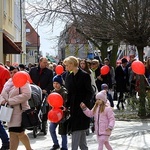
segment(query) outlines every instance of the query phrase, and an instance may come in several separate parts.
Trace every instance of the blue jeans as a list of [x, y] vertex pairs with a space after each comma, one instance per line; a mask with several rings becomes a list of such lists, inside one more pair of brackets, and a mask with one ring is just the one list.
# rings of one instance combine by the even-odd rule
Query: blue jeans
[[8, 146], [9, 144], [9, 139], [8, 135], [3, 126], [1, 123], [1, 120], [0, 123], [0, 137], [2, 141], [2, 146]]
[[[52, 123], [51, 121], [49, 128], [50, 134], [53, 141], [54, 145], [59, 145], [59, 144], [56, 133], [56, 129], [58, 125], [57, 123]], [[62, 141], [62, 148], [67, 149], [68, 149], [67, 146], [67, 135], [65, 134], [66, 135], [61, 135]]]

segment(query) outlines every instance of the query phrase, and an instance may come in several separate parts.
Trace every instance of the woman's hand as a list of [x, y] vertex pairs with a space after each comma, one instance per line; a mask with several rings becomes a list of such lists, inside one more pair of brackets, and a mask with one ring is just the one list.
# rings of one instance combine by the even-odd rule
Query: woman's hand
[[1, 105], [5, 105], [3, 104], [8, 103], [7, 100], [3, 100], [2, 102], [1, 100]]
[[84, 110], [88, 107], [82, 102], [80, 104], [81, 109]]
[[97, 78], [98, 80], [103, 81], [103, 77], [102, 79], [101, 75], [97, 76]]

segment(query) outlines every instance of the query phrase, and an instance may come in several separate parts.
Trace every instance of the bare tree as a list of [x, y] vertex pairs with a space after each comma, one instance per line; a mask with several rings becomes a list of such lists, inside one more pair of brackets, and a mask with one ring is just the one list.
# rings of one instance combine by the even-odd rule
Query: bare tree
[[27, 13], [30, 18], [34, 19], [38, 16], [38, 24], [53, 24], [58, 18], [62, 20], [73, 22], [77, 27], [81, 31], [85, 34], [90, 38], [95, 39], [108, 40], [112, 39], [118, 41], [124, 40], [130, 44], [138, 46], [140, 60], [144, 60], [141, 54], [143, 54], [143, 48], [148, 45], [148, 41], [150, 33], [150, 0], [43, 0], [31, 0], [27, 1], [29, 6], [28, 9], [28, 13]]
[[[138, 51], [140, 60], [143, 61], [143, 50], [145, 46], [147, 46], [150, 39], [150, 0], [34, 0], [33, 2], [30, 0], [29, 11], [30, 17], [35, 18], [39, 15], [39, 23], [44, 24], [44, 23], [49, 24], [54, 24], [55, 20], [59, 18], [59, 19], [64, 20], [67, 22], [72, 22], [77, 26], [77, 31], [83, 34], [86, 38], [90, 40], [98, 46], [99, 41], [109, 42], [112, 38], [114, 42], [126, 41], [126, 43], [131, 44], [137, 46]], [[140, 89], [140, 105], [141, 105], [139, 113], [140, 116], [146, 116], [145, 105], [145, 86], [143, 80], [143, 76], [141, 76]]]

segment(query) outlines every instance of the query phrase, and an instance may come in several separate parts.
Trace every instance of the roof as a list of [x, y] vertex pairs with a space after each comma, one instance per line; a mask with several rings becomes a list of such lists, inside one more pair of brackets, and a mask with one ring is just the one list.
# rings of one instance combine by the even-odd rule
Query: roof
[[26, 21], [26, 43], [28, 43], [27, 46], [28, 48], [28, 46], [33, 47], [40, 47], [40, 37], [38, 33], [37, 34], [38, 30], [37, 32], [35, 30], [27, 20]]

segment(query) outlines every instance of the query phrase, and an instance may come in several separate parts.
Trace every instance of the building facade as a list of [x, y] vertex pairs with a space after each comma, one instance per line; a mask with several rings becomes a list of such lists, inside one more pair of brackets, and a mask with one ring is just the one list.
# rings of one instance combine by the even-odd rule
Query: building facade
[[88, 58], [89, 54], [92, 54], [96, 48], [94, 48], [94, 46], [89, 43], [88, 40], [85, 39], [81, 34], [76, 31], [76, 27], [71, 24], [72, 25], [66, 26], [66, 29], [65, 29], [61, 32], [58, 44], [58, 56], [60, 60], [62, 60], [67, 57], [71, 55], [81, 58]]
[[30, 23], [26, 20], [26, 54], [27, 64], [30, 63], [34, 64], [39, 62], [39, 58], [41, 57], [41, 52], [39, 51], [40, 47], [40, 36], [38, 35], [38, 31], [35, 31], [35, 30]]
[[23, 21], [24, 15], [24, 1], [22, 0], [0, 0], [0, 62], [6, 63], [4, 62], [9, 59], [12, 64], [15, 62], [21, 63], [25, 63], [26, 61], [26, 55], [25, 57], [26, 50], [24, 42], [25, 40], [25, 32], [24, 19]]

